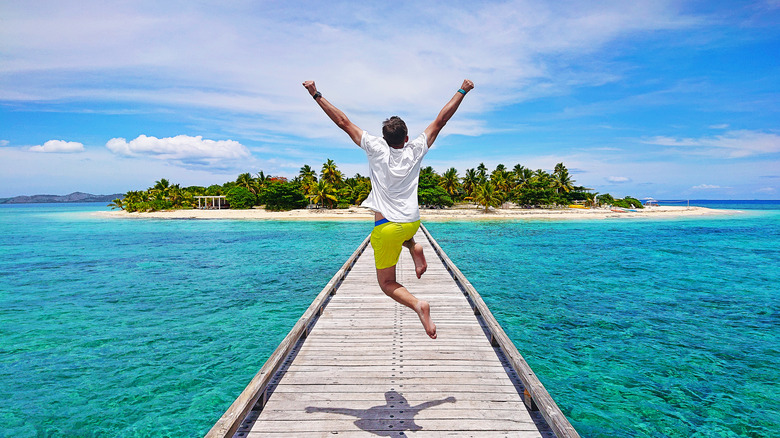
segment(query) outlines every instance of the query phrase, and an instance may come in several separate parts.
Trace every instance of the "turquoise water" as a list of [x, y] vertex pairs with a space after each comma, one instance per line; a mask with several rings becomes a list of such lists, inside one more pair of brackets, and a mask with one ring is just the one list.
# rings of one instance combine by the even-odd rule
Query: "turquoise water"
[[780, 358], [780, 209], [712, 219], [554, 222], [477, 223], [427, 223], [427, 227], [484, 298], [498, 320], [581, 435], [587, 437], [780, 437], [780, 402], [777, 396]]
[[[202, 436], [236, 397], [316, 295], [369, 231], [370, 224], [347, 222], [188, 221], [99, 219], [88, 213], [105, 207], [90, 205], [0, 206], [0, 393], [0, 436]], [[768, 204], [739, 216], [669, 220], [631, 220], [426, 223], [434, 236], [482, 294], [492, 311], [583, 437], [763, 437], [780, 435], [780, 403], [776, 394], [780, 364], [780, 204]]]
[[203, 436], [234, 400], [315, 297], [369, 231], [353, 223], [129, 220], [99, 219], [78, 212], [96, 208], [36, 205], [0, 207], [0, 350], [0, 436]]

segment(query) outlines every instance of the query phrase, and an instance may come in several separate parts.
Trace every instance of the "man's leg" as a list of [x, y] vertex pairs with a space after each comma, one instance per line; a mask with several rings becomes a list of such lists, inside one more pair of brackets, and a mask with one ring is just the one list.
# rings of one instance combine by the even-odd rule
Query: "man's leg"
[[394, 266], [382, 269], [377, 269], [377, 278], [382, 291], [387, 295], [399, 303], [408, 307], [415, 311], [420, 319], [428, 335], [433, 339], [437, 337], [435, 324], [432, 321], [430, 314], [430, 307], [428, 302], [416, 298], [403, 286], [396, 281], [396, 269]]
[[403, 246], [410, 250], [411, 255], [414, 260], [417, 278], [419, 279], [427, 269], [427, 265], [425, 257], [423, 252], [423, 248], [421, 244], [416, 243], [413, 237], [405, 242], [404, 241]]

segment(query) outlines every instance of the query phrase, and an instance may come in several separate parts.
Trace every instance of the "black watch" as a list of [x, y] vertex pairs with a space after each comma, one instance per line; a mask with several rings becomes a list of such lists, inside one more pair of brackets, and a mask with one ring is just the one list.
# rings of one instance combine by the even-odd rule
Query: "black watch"
[[323, 95], [322, 94], [322, 93], [318, 91], [313, 95], [313, 97], [315, 100]]

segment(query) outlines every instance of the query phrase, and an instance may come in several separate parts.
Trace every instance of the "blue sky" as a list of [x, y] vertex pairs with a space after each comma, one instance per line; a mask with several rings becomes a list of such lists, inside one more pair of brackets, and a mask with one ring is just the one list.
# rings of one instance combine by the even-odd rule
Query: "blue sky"
[[81, 191], [106, 194], [146, 188], [162, 177], [186, 186], [227, 182], [244, 172], [294, 176], [305, 163], [317, 169], [330, 157], [346, 175], [367, 174], [364, 154], [317, 107], [300, 83], [309, 78], [360, 127], [377, 135], [386, 116], [401, 115], [414, 136], [428, 125], [466, 77], [476, 84], [425, 160], [439, 172], [454, 166], [460, 173], [483, 162], [491, 169], [500, 163], [549, 170], [564, 161], [578, 183], [604, 193], [664, 199], [780, 199], [780, 1], [732, 2], [694, 1], [341, 2], [185, 1], [5, 1], [0, 5], [0, 196]]

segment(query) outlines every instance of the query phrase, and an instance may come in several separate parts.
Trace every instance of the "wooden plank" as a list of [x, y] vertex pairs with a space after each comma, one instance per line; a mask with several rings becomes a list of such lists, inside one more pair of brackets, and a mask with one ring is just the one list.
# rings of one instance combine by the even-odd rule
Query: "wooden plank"
[[[331, 400], [324, 394], [303, 395], [292, 393], [276, 393], [272, 396], [278, 401], [286, 397], [284, 401], [286, 405], [299, 404], [307, 406], [354, 409], [366, 409], [375, 405], [376, 399], [359, 398], [366, 393], [356, 393], [352, 399]], [[522, 401], [508, 402], [497, 396], [480, 399], [460, 399], [451, 404], [432, 407], [425, 411], [426, 415], [441, 409], [471, 411], [514, 411], [525, 408]], [[410, 403], [418, 404], [414, 394], [407, 394]], [[267, 407], [263, 411], [270, 411], [288, 412], [285, 410], [280, 410]]]
[[[334, 394], [364, 392], [365, 391], [377, 394], [382, 394], [386, 392], [401, 388], [400, 384], [390, 383], [388, 379], [380, 384], [307, 384], [283, 383], [276, 387], [273, 393], [304, 391], [310, 393], [322, 392]], [[456, 394], [461, 393], [484, 392], [489, 392], [493, 394], [506, 394], [509, 396], [517, 395], [515, 388], [507, 385], [497, 384], [478, 384], [466, 385], [461, 382], [446, 384], [438, 384], [426, 383], [422, 388], [416, 388], [412, 385], [404, 385], [404, 393], [420, 392], [427, 393]]]
[[[505, 438], [530, 438], [538, 436], [535, 431], [521, 432], [523, 431], [500, 430], [495, 430], [473, 434], [465, 435], [461, 432], [443, 431], [432, 431], [424, 430], [419, 432], [413, 431], [404, 431], [404, 435], [388, 435], [381, 432], [371, 434], [379, 436], [398, 436], [413, 437], [438, 438], [448, 438], [468, 436], [468, 437], [483, 436], [487, 433], [491, 436], [495, 436]], [[254, 431], [243, 436], [250, 438], [272, 437], [277, 438], [301, 438], [301, 432], [280, 432], [266, 433]], [[362, 431], [341, 431], [336, 434], [340, 438], [366, 438], [367, 432]], [[334, 433], [329, 431], [324, 431], [314, 432], [310, 431], [305, 434], [306, 438], [333, 438]]]
[[[298, 432], [302, 434], [307, 434], [311, 432], [327, 432], [336, 433], [340, 435], [341, 431], [363, 431], [378, 434], [383, 432], [432, 431], [485, 432], [501, 430], [532, 432], [529, 436], [541, 436], [535, 423], [531, 422], [517, 421], [510, 419], [470, 419], [466, 421], [458, 419], [420, 419], [408, 420], [393, 418], [380, 419], [360, 418], [356, 420], [348, 418], [330, 418], [326, 420], [302, 420], [297, 418], [286, 420], [258, 420], [252, 430], [261, 431], [265, 433], [274, 432]], [[263, 436], [249, 432], [249, 436]]]

